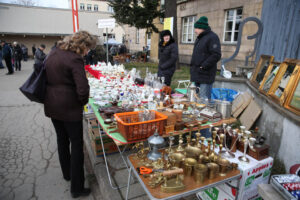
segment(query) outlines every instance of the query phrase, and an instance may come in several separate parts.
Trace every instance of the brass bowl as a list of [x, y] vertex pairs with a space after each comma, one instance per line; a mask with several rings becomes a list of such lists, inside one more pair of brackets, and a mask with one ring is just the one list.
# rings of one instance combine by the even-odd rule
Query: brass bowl
[[218, 164], [221, 166], [229, 166], [230, 164], [230, 163], [227, 159], [221, 158], [218, 160]]
[[178, 161], [183, 161], [185, 157], [182, 153], [172, 153], [170, 156], [171, 159]]
[[193, 158], [186, 158], [184, 162], [185, 162], [185, 165], [188, 165], [193, 166], [197, 164], [197, 160]]
[[172, 165], [175, 167], [181, 168], [182, 163], [185, 159], [185, 156], [181, 153], [174, 153], [170, 154], [169, 158]]
[[185, 148], [186, 156], [190, 158], [198, 158], [201, 153], [202, 152], [200, 148], [195, 147], [191, 146], [189, 146]]

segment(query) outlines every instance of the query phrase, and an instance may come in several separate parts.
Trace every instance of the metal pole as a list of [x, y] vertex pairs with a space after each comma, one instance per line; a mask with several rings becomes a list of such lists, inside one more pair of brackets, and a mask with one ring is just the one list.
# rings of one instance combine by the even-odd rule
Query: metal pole
[[107, 66], [109, 61], [108, 52], [108, 28], [106, 28], [106, 51], [107, 57], [106, 55], [107, 59]]

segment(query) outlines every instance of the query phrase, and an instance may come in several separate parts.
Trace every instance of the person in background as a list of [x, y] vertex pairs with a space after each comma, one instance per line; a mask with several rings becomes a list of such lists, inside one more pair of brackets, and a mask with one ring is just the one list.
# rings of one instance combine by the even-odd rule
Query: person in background
[[[194, 30], [197, 37], [194, 46], [191, 62], [190, 74], [191, 76], [191, 82], [195, 84], [200, 89], [200, 93], [198, 89], [198, 96], [203, 99], [210, 101], [211, 97], [212, 86], [214, 82], [217, 69], [217, 63], [221, 57], [221, 47], [219, 38], [211, 29], [208, 23], [208, 20], [206, 16], [202, 16], [194, 25], [195, 30]], [[210, 129], [204, 129], [199, 132], [206, 138], [211, 137]]]
[[35, 44], [33, 44], [32, 48], [32, 52], [34, 58], [36, 50]]
[[161, 36], [159, 46], [159, 60], [158, 73], [158, 77], [164, 77], [165, 79], [164, 83], [168, 86], [172, 85], [171, 84], [172, 77], [176, 69], [176, 63], [178, 56], [178, 49], [177, 45], [174, 40], [170, 31], [169, 30], [165, 30], [161, 32]]
[[13, 41], [13, 53], [14, 51], [13, 56], [14, 54], [15, 71], [19, 71], [17, 70], [21, 71], [21, 62], [23, 55], [22, 49], [21, 48], [19, 44], [15, 41], [14, 43]]
[[5, 61], [7, 69], [8, 69], [8, 73], [5, 75], [12, 75], [14, 73], [12, 65], [12, 52], [8, 44], [3, 40], [1, 41], [2, 51], [2, 55]]
[[[83, 106], [88, 103], [89, 93], [89, 85], [85, 73], [83, 57], [87, 54], [89, 50], [95, 47], [97, 40], [92, 35], [85, 31], [79, 31], [70, 36], [65, 37], [63, 41], [59, 41], [56, 48], [51, 51], [45, 61], [45, 65], [47, 81], [46, 96], [45, 94], [44, 107], [45, 115], [51, 118], [53, 124], [57, 135], [58, 154], [63, 176], [66, 181], [71, 180], [71, 197], [76, 198], [82, 196], [86, 196], [90, 194], [90, 188], [84, 188], [84, 165], [83, 142], [83, 126], [82, 122], [83, 116]], [[70, 142], [71, 144], [71, 153], [70, 150]]]
[[2, 46], [0, 44], [0, 69], [3, 69], [4, 67], [3, 63], [2, 62]]
[[57, 42], [55, 42], [53, 46], [52, 45], [51, 50], [55, 49], [57, 46]]
[[46, 53], [45, 55], [44, 51], [46, 47], [44, 44], [41, 44], [39, 48], [38, 48], [35, 53], [35, 57], [34, 61], [35, 59], [35, 64], [39, 65], [43, 63], [43, 62], [46, 57]]
[[194, 25], [195, 31], [197, 38], [195, 42], [191, 62], [190, 74], [191, 76], [191, 82], [194, 82], [196, 86], [200, 88], [199, 97], [201, 98], [211, 100], [211, 94], [212, 86], [214, 82], [217, 69], [217, 63], [221, 58], [221, 47], [219, 38], [211, 29], [208, 23], [208, 19], [206, 16], [202, 16]]
[[23, 44], [21, 44], [21, 47], [23, 55], [23, 60], [26, 61], [27, 61], [28, 57], [28, 48]]

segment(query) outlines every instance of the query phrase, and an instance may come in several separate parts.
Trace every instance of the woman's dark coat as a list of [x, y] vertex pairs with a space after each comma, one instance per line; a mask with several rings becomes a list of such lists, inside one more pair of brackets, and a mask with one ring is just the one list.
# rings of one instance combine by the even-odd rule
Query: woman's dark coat
[[[213, 32], [209, 28], [200, 34], [197, 38], [194, 45], [194, 48], [191, 61], [191, 67], [190, 71], [191, 77], [191, 81], [194, 82], [202, 84], [211, 84], [215, 81], [215, 77], [217, 68], [217, 62], [220, 60], [221, 56], [221, 48], [220, 41], [217, 35]], [[202, 67], [202, 69], [199, 68]]]
[[57, 48], [52, 51], [46, 59], [45, 63], [47, 78], [47, 87], [45, 101], [44, 100], [45, 115], [51, 118], [64, 121], [82, 121], [83, 106], [88, 102], [89, 94], [89, 86], [88, 82], [84, 68], [84, 62], [82, 56], [70, 51], [61, 50], [60, 48]]
[[158, 76], [161, 77], [165, 77], [165, 83], [168, 85], [170, 85], [172, 77], [176, 69], [176, 63], [178, 56], [178, 48], [172, 36], [171, 35], [170, 40], [164, 47], [163, 44], [163, 34], [161, 37], [161, 41], [159, 44], [159, 59]]

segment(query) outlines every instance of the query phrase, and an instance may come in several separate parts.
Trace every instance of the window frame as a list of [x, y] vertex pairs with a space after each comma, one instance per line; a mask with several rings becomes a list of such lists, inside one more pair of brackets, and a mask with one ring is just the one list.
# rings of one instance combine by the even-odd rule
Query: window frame
[[[96, 4], [94, 4], [94, 11], [99, 11], [99, 6]], [[95, 9], [96, 7], [97, 9], [98, 10]]]
[[[80, 3], [80, 10], [86, 10], [85, 9], [85, 4], [84, 3]], [[82, 9], [82, 8], [83, 8], [84, 9]]]
[[[194, 25], [197, 15], [190, 15], [192, 16], [188, 16], [182, 17], [181, 22], [182, 20], [182, 24], [181, 29], [182, 27], [181, 34], [181, 43], [184, 44], [193, 44], [195, 41], [196, 36], [194, 30]], [[189, 31], [190, 17], [194, 18], [193, 19], [192, 24], [192, 32], [193, 33], [189, 33], [188, 29]], [[189, 20], [187, 22], [187, 30], [186, 28], [187, 32], [185, 33], [184, 34], [184, 29], [185, 25], [184, 20], [185, 19]], [[190, 41], [188, 41], [188, 36], [191, 34], [192, 36], [192, 40]], [[185, 42], [184, 40], [184, 35], [187, 35], [186, 40]]]
[[[87, 11], [92, 11], [92, 4], [87, 4]], [[90, 5], [90, 10], [89, 8]]]
[[114, 13], [113, 7], [109, 5], [108, 4], [107, 11], [110, 13]]
[[[239, 8], [226, 9], [225, 12], [224, 22], [223, 39], [223, 43], [228, 44], [236, 44], [237, 42], [238, 41], [234, 41], [234, 38], [236, 31], [238, 35], [239, 33], [240, 32], [235, 30], [236, 24], [237, 21], [240, 21], [241, 22], [243, 18], [243, 7], [237, 7]], [[232, 9], [234, 12], [233, 19], [231, 20], [227, 20], [227, 12], [231, 11]], [[229, 22], [232, 21], [232, 27], [231, 31], [226, 31], [226, 26], [228, 21]], [[226, 35], [227, 32], [231, 32], [231, 37], [230, 41], [225, 41]], [[242, 9], [242, 11], [241, 18], [237, 20], [237, 15], [238, 17], [237, 12], [238, 9]]]

